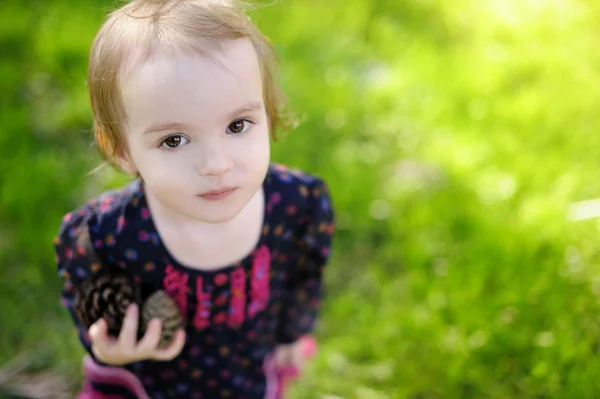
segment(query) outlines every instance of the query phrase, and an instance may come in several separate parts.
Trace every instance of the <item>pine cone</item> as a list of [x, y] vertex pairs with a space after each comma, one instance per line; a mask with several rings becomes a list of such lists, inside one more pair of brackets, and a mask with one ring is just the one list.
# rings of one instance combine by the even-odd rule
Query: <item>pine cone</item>
[[75, 302], [75, 314], [82, 324], [87, 329], [99, 319], [103, 318], [107, 321], [108, 327], [108, 334], [114, 336], [118, 336], [122, 326], [127, 307], [133, 303], [140, 305], [140, 297], [130, 276], [122, 272], [113, 271], [97, 276], [89, 277], [76, 286], [74, 298]]
[[[184, 320], [174, 300], [163, 291], [154, 289], [148, 285], [137, 285], [125, 271], [114, 269], [101, 275], [89, 277], [74, 287], [74, 313], [86, 330], [100, 318], [104, 318], [108, 324], [108, 334], [117, 337], [121, 330], [127, 307], [133, 303], [137, 304], [141, 310], [138, 326], [138, 339], [142, 338], [149, 322], [153, 317], [162, 320], [162, 333], [160, 345], [167, 345], [173, 338], [176, 331], [184, 326]], [[88, 229], [83, 229], [79, 232], [78, 244], [85, 252], [91, 261], [101, 263], [91, 243]]]
[[184, 326], [184, 321], [180, 311], [175, 302], [171, 297], [167, 295], [165, 291], [157, 290], [147, 298], [143, 305], [141, 321], [141, 332], [145, 332], [149, 322], [154, 318], [159, 318], [162, 322], [162, 334], [159, 346], [167, 346], [172, 340], [176, 331]]
[[[108, 322], [108, 335], [118, 336], [128, 306], [132, 303], [141, 304], [140, 293], [136, 290], [132, 278], [122, 270], [114, 269], [95, 276], [89, 277], [74, 287], [74, 313], [86, 330], [99, 319], [103, 318]], [[81, 227], [77, 233], [77, 241], [78, 251], [83, 250], [91, 263], [102, 263], [95, 251], [87, 228]]]

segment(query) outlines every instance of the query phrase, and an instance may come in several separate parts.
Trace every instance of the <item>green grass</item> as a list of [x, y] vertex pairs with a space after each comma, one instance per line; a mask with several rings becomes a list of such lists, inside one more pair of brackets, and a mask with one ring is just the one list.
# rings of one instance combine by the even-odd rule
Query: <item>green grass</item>
[[[299, 129], [274, 146], [273, 159], [320, 174], [329, 181], [339, 220], [334, 253], [328, 276], [329, 292], [318, 334], [321, 346], [318, 357], [294, 390], [294, 397], [387, 398], [593, 398], [600, 389], [600, 344], [598, 219], [574, 222], [566, 219], [570, 203], [599, 197], [600, 59], [597, 48], [600, 7], [595, 1], [359, 0], [286, 0], [255, 12], [252, 17], [275, 43], [282, 58], [284, 83], [294, 109], [307, 117]], [[92, 38], [113, 1], [3, 1], [0, 7], [0, 258], [0, 365], [24, 349], [40, 349], [47, 367], [77, 376], [81, 352], [68, 317], [58, 303], [59, 284], [51, 244], [61, 216], [88, 197], [123, 181], [123, 177], [107, 170], [91, 178], [84, 175], [100, 162], [91, 144], [89, 106], [84, 82], [87, 54]]]

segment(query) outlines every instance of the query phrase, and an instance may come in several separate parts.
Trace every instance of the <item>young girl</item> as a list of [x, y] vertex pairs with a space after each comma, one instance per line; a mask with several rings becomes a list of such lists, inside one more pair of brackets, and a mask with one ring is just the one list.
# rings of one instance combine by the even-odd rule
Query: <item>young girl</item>
[[[300, 340], [312, 332], [319, 307], [322, 275], [328, 259], [333, 229], [333, 214], [327, 188], [322, 179], [270, 162], [270, 139], [283, 121], [280, 107], [284, 98], [275, 85], [276, 65], [272, 47], [239, 6], [228, 0], [134, 0], [108, 16], [91, 48], [88, 82], [93, 113], [96, 143], [106, 160], [135, 178], [126, 187], [106, 192], [65, 216], [55, 243], [59, 271], [65, 282], [62, 299], [76, 324], [85, 350], [88, 385], [99, 397], [206, 398], [266, 398], [274, 392], [273, 369], [279, 365], [300, 365]], [[110, 267], [126, 270], [138, 283], [164, 290], [174, 299], [186, 322], [168, 347], [157, 346], [162, 326], [155, 319], [139, 342], [136, 338], [138, 308], [131, 305], [118, 337], [108, 336], [106, 320], [101, 319], [86, 331], [74, 316], [73, 287]], [[77, 241], [82, 232], [89, 235], [99, 262], [95, 262]]]

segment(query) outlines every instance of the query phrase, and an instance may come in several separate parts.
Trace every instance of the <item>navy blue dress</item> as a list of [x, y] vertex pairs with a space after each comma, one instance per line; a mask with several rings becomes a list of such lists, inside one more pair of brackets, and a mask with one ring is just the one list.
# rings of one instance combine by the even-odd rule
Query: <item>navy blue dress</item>
[[[61, 302], [70, 313], [79, 331], [79, 337], [87, 352], [93, 357], [86, 331], [77, 321], [73, 312], [73, 285], [108, 267], [123, 268], [137, 281], [165, 291], [176, 301], [186, 320], [186, 345], [178, 357], [171, 361], [141, 361], [123, 367], [136, 375], [150, 398], [264, 398], [269, 378], [264, 366], [266, 358], [277, 344], [292, 342], [311, 332], [318, 314], [322, 292], [322, 275], [329, 257], [334, 225], [332, 206], [326, 184], [317, 177], [276, 164], [271, 164], [263, 185], [265, 196], [265, 214], [262, 234], [256, 248], [238, 263], [212, 271], [202, 271], [179, 265], [163, 245], [154, 225], [145, 199], [143, 182], [138, 179], [123, 188], [106, 192], [64, 216], [55, 244], [59, 274], [65, 281]], [[77, 235], [81, 228], [87, 229], [101, 263], [94, 263], [77, 243]], [[102, 392], [129, 396], [120, 388], [107, 384], [94, 387]]]

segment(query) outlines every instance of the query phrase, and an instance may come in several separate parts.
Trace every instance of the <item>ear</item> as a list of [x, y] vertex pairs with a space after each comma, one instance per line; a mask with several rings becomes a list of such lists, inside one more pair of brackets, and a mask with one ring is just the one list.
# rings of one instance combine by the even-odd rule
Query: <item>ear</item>
[[118, 149], [113, 157], [111, 153], [116, 144], [111, 140], [99, 123], [95, 122], [94, 125], [94, 134], [96, 143], [103, 155], [109, 157], [111, 163], [123, 171], [129, 174], [135, 175], [137, 174], [137, 170], [127, 152], [122, 148]]
[[115, 157], [115, 162], [119, 168], [128, 174], [133, 175], [137, 175], [137, 169], [134, 164], [129, 154], [122, 150], [119, 150]]

